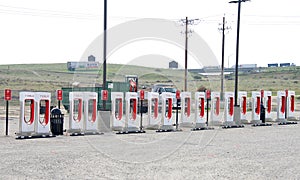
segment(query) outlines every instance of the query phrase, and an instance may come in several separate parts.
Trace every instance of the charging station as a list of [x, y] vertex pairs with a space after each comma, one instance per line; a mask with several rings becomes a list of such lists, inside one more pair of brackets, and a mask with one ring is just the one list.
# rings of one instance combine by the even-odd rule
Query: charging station
[[263, 93], [263, 95], [262, 99], [264, 108], [265, 108], [265, 120], [268, 121], [272, 121], [271, 113], [272, 111], [272, 92], [270, 91], [263, 91], [262, 95]]
[[148, 124], [147, 128], [150, 129], [158, 129], [160, 125], [160, 120], [161, 118], [159, 116], [159, 94], [156, 92], [148, 92]]
[[251, 123], [254, 124], [260, 124], [263, 122], [260, 119], [260, 115], [261, 111], [260, 106], [261, 108], [261, 93], [257, 91], [252, 91], [252, 96], [251, 100], [252, 104], [252, 119]]
[[35, 126], [34, 128], [35, 122], [35, 99], [34, 92], [21, 92], [19, 93], [20, 109], [19, 128], [19, 132], [15, 133], [18, 137], [27, 136], [29, 137], [32, 136], [35, 130]]
[[[35, 135], [38, 135], [47, 136], [51, 135], [50, 128], [50, 110], [51, 94], [46, 92], [37, 92], [34, 94], [35, 100], [35, 105], [36, 111], [35, 109], [36, 115], [35, 128]], [[43, 113], [42, 111], [43, 108]]]
[[191, 92], [181, 92], [181, 96], [180, 94], [181, 100], [181, 122], [180, 126], [192, 127], [191, 109]]
[[277, 94], [277, 121], [280, 122], [284, 122], [286, 121], [285, 117], [286, 109], [286, 95], [285, 91], [278, 91]]
[[287, 120], [296, 120], [295, 113], [294, 115], [295, 111], [295, 91], [289, 91], [285, 92], [287, 93], [287, 106], [286, 110], [287, 108], [286, 114]]
[[111, 92], [111, 120], [112, 130], [119, 131], [124, 131], [125, 129], [125, 120], [123, 117], [123, 93], [121, 92]]
[[98, 121], [97, 113], [98, 95], [96, 92], [84, 92], [83, 95], [84, 109], [83, 107], [84, 117], [84, 124], [83, 128], [84, 134], [99, 134]]
[[126, 104], [126, 114], [125, 125], [126, 133], [139, 133], [140, 131], [140, 122], [137, 118], [138, 99], [138, 94], [135, 92], [126, 92], [125, 96]]
[[195, 92], [195, 117], [194, 121], [195, 125], [192, 131], [205, 130], [211, 130], [215, 128], [212, 128], [208, 127], [208, 123], [206, 118], [205, 108], [207, 99], [206, 98], [206, 93], [204, 92]]
[[223, 125], [226, 126], [230, 126], [234, 125], [233, 117], [234, 113], [234, 93], [232, 92], [225, 92], [224, 107], [224, 120]]
[[69, 119], [69, 126], [68, 133], [70, 133], [70, 135], [84, 135], [84, 128], [83, 130], [84, 122], [84, 116], [83, 111], [84, 103], [83, 99], [84, 97], [84, 93], [82, 92], [70, 92], [69, 95], [70, 108]]
[[163, 132], [174, 131], [173, 124], [172, 120], [173, 120], [172, 106], [173, 102], [173, 94], [168, 92], [163, 92], [161, 95], [162, 104], [162, 108], [161, 123], [159, 129], [158, 128], [157, 132]]
[[211, 92], [211, 120], [213, 125], [221, 125], [220, 108], [220, 92]]
[[239, 92], [238, 93], [238, 101], [240, 105], [240, 110], [241, 108], [240, 112], [241, 122], [244, 124], [248, 123], [247, 116], [247, 92], [245, 91], [241, 91]]

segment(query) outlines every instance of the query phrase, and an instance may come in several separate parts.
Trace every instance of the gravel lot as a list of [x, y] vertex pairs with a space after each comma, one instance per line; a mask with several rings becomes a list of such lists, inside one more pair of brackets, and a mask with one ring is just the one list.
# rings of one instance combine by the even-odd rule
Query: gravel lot
[[0, 179], [300, 179], [300, 125], [279, 126], [275, 123], [270, 127], [253, 127], [249, 125], [241, 129], [223, 129], [215, 126], [215, 130], [191, 132], [187, 127], [181, 132], [157, 133], [151, 130], [147, 130], [146, 134], [137, 134], [117, 135], [113, 133], [106, 133], [102, 135], [78, 136], [60, 136], [53, 138], [47, 138], [20, 140], [16, 140], [14, 134], [17, 130], [18, 117], [11, 117], [9, 123], [9, 136], [5, 137], [5, 120], [1, 115], [0, 126], [0, 151], [1, 157], [0, 164]]

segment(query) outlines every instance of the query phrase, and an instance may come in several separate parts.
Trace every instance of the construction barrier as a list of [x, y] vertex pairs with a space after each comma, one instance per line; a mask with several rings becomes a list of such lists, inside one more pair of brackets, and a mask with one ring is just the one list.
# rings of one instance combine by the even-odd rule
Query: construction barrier
[[83, 92], [70, 92], [69, 95], [70, 108], [69, 119], [69, 128], [68, 132], [72, 134], [73, 135], [83, 134], [83, 126], [84, 122], [83, 105], [84, 104], [83, 99], [84, 97]]
[[164, 92], [161, 94], [162, 106], [162, 110], [161, 123], [159, 129], [160, 130], [173, 130], [173, 121], [172, 123], [173, 115], [172, 110], [173, 98], [173, 94], [168, 92]]
[[270, 91], [263, 91], [262, 96], [263, 94], [262, 101], [263, 105], [265, 109], [265, 120], [271, 121], [272, 119], [271, 115], [272, 107], [272, 92]]
[[260, 124], [261, 122], [260, 118], [261, 108], [260, 110], [261, 104], [261, 93], [257, 91], [252, 91], [252, 96], [251, 100], [252, 104], [252, 119], [251, 123], [256, 124]]
[[137, 116], [138, 100], [138, 96], [136, 92], [126, 92], [125, 96], [126, 104], [126, 112], [125, 127], [126, 131], [138, 131], [140, 127], [140, 122], [141, 121], [137, 120]]
[[181, 95], [181, 126], [190, 126], [192, 125], [191, 110], [191, 92], [181, 92], [180, 97]]
[[[36, 114], [35, 129], [35, 134], [38, 135], [50, 135], [50, 110], [51, 98], [51, 94], [46, 92], [36, 92], [34, 95], [35, 101], [35, 105], [36, 111], [35, 109]], [[43, 112], [41, 111], [42, 109], [43, 107]]]
[[206, 115], [205, 111], [206, 101], [205, 92], [195, 92], [195, 128], [201, 128], [205, 127], [206, 121]]
[[123, 117], [123, 93], [121, 92], [111, 92], [111, 120], [112, 130], [114, 130], [123, 131], [125, 128], [125, 120]]
[[234, 107], [234, 93], [232, 92], [225, 92], [224, 107], [224, 125], [232, 125], [233, 123]]
[[84, 114], [84, 123], [83, 130], [85, 134], [94, 133], [98, 133], [97, 107], [98, 95], [96, 92], [83, 92], [83, 98], [84, 106], [83, 110]]
[[286, 105], [286, 95], [285, 91], [278, 91], [277, 94], [277, 121], [281, 121], [279, 122], [285, 121]]
[[158, 129], [160, 124], [159, 111], [159, 94], [156, 92], [148, 92], [148, 124], [147, 128], [154, 129]]
[[240, 114], [241, 122], [244, 123], [248, 123], [247, 116], [246, 117], [247, 113], [247, 92], [243, 91], [239, 91], [241, 92], [238, 92], [238, 101], [240, 105]]
[[211, 92], [211, 120], [213, 124], [219, 124], [221, 123], [220, 106], [220, 93], [218, 92]]
[[35, 101], [34, 92], [21, 92], [19, 93], [20, 109], [19, 128], [19, 132], [16, 133], [18, 137], [19, 136], [30, 136], [34, 133], [35, 129], [34, 124], [35, 126]]
[[286, 103], [287, 107], [286, 114], [287, 120], [296, 120], [295, 113], [294, 115], [295, 109], [295, 91], [287, 91], [287, 105]]

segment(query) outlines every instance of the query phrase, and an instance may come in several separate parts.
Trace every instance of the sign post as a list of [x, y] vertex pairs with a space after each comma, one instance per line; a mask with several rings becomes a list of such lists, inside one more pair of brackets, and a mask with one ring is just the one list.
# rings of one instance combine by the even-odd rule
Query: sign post
[[207, 106], [207, 115], [206, 124], [208, 127], [209, 113], [209, 101], [211, 98], [211, 91], [210, 90], [206, 90], [206, 94]]
[[143, 131], [142, 118], [143, 110], [143, 106], [144, 94], [144, 90], [140, 90], [140, 103], [141, 101], [140, 110], [141, 115], [140, 124], [140, 131]]
[[6, 136], [8, 136], [8, 116], [9, 106], [9, 102], [11, 99], [11, 89], [5, 89], [4, 94], [6, 95], [4, 97], [6, 101]]
[[62, 93], [63, 93], [62, 90], [57, 90], [56, 93], [57, 97], [56, 95], [58, 102], [58, 109], [60, 109], [60, 103], [63, 98]]
[[178, 109], [180, 97], [180, 90], [177, 90], [176, 93], [176, 132], [178, 129], [178, 111], [179, 107]]

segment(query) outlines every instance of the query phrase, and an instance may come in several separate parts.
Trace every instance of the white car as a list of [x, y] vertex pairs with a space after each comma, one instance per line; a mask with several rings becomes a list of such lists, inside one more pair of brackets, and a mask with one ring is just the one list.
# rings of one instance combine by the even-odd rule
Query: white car
[[[161, 94], [164, 92], [169, 92], [173, 94], [173, 100], [172, 105], [174, 109], [177, 105], [176, 106], [177, 101], [176, 96], [176, 91], [177, 89], [173, 87], [170, 87], [166, 86], [168, 87], [162, 86], [157, 86], [151, 91], [156, 92], [158, 92], [160, 96], [160, 100], [161, 98]], [[161, 103], [161, 100], [160, 101]], [[179, 105], [180, 107], [180, 104]]]

